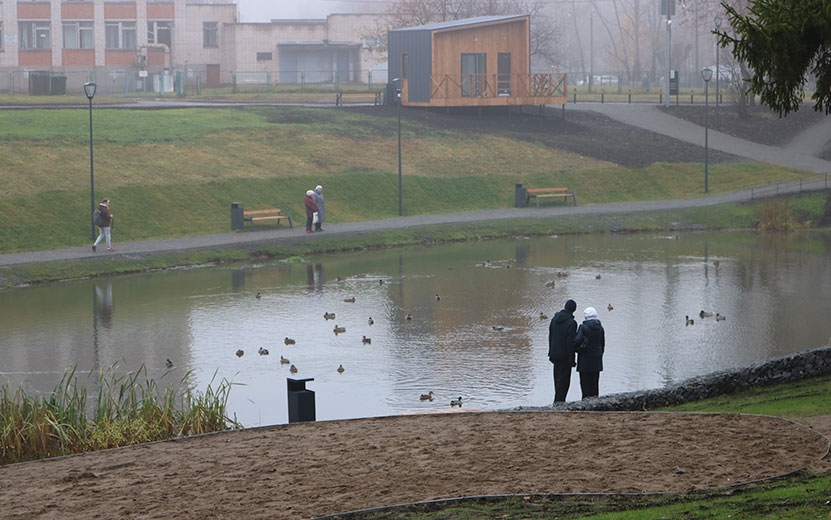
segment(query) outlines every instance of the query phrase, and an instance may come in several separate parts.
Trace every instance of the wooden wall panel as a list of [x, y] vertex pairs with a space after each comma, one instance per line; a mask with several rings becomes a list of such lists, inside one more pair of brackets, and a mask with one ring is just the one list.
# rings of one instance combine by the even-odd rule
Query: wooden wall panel
[[487, 74], [496, 74], [498, 53], [511, 53], [511, 73], [526, 74], [530, 73], [529, 50], [528, 18], [477, 27], [438, 31], [434, 32], [432, 53], [433, 77], [439, 77], [444, 75], [461, 76], [461, 53], [487, 53]]

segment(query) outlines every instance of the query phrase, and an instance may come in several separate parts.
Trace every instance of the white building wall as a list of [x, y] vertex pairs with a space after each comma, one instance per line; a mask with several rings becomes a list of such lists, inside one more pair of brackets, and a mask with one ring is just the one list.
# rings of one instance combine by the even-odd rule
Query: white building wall
[[3, 26], [4, 41], [0, 53], [0, 67], [18, 67], [18, 50], [19, 46], [18, 31], [17, 8], [17, 2], [6, 0], [0, 4], [0, 20], [2, 20]]

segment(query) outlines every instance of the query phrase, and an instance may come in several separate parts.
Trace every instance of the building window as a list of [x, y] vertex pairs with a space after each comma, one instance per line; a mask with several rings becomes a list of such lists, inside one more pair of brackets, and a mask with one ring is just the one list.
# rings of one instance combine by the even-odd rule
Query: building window
[[487, 57], [486, 53], [461, 53], [461, 80], [462, 97], [481, 97], [485, 95], [486, 91]]
[[63, 49], [94, 49], [93, 26], [93, 21], [67, 22], [63, 21]]
[[115, 50], [123, 49], [126, 50], [134, 50], [136, 47], [136, 21], [125, 21], [119, 22], [105, 21], [105, 39], [106, 49]]
[[19, 22], [19, 39], [20, 49], [25, 50], [47, 50], [51, 48], [50, 22], [34, 22], [28, 21], [26, 22]]
[[148, 21], [148, 30], [147, 43], [158, 43], [167, 45], [170, 49], [172, 46], [172, 22], [168, 21]]
[[218, 47], [218, 22], [203, 22], [203, 47]]
[[272, 58], [272, 53], [270, 52], [257, 52], [256, 57], [257, 61], [270, 61], [274, 58]]

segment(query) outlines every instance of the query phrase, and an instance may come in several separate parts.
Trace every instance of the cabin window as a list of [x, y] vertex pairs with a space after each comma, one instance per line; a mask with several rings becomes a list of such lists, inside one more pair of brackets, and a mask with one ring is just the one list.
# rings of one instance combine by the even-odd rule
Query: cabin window
[[461, 81], [462, 97], [483, 97], [486, 93], [487, 53], [463, 53], [461, 56]]
[[401, 79], [407, 79], [408, 75], [408, 54], [404, 53], [401, 56]]
[[497, 96], [511, 96], [511, 53], [498, 53], [498, 58], [497, 62], [498, 66], [497, 77]]

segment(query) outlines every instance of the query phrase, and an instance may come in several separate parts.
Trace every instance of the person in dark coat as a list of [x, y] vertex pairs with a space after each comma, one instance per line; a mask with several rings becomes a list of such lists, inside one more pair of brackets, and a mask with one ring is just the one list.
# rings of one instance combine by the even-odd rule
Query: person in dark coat
[[100, 213], [99, 234], [92, 247], [93, 252], [96, 252], [98, 244], [104, 239], [106, 240], [107, 251], [112, 252], [116, 251], [112, 248], [111, 237], [111, 228], [113, 220], [113, 216], [109, 209], [110, 199], [103, 199], [98, 206], [98, 210]]
[[[597, 311], [592, 307], [587, 307], [584, 312], [584, 320], [578, 330], [575, 342], [577, 349], [577, 370], [579, 374], [583, 399], [599, 395], [599, 376], [603, 368], [602, 360], [605, 349], [605, 331], [600, 321], [597, 317]], [[581, 348], [585, 338], [587, 340], [585, 348]]]
[[314, 190], [308, 190], [304, 199], [307, 220], [306, 221], [306, 233], [313, 233], [312, 226], [314, 213], [318, 211], [318, 208], [315, 202], [314, 197]]
[[554, 402], [565, 402], [570, 385], [571, 371], [575, 364], [575, 341], [577, 330], [577, 324], [572, 313], [576, 310], [576, 303], [569, 298], [565, 304], [563, 309], [557, 312], [552, 319], [549, 326], [549, 348], [548, 357], [553, 366], [555, 393]]

